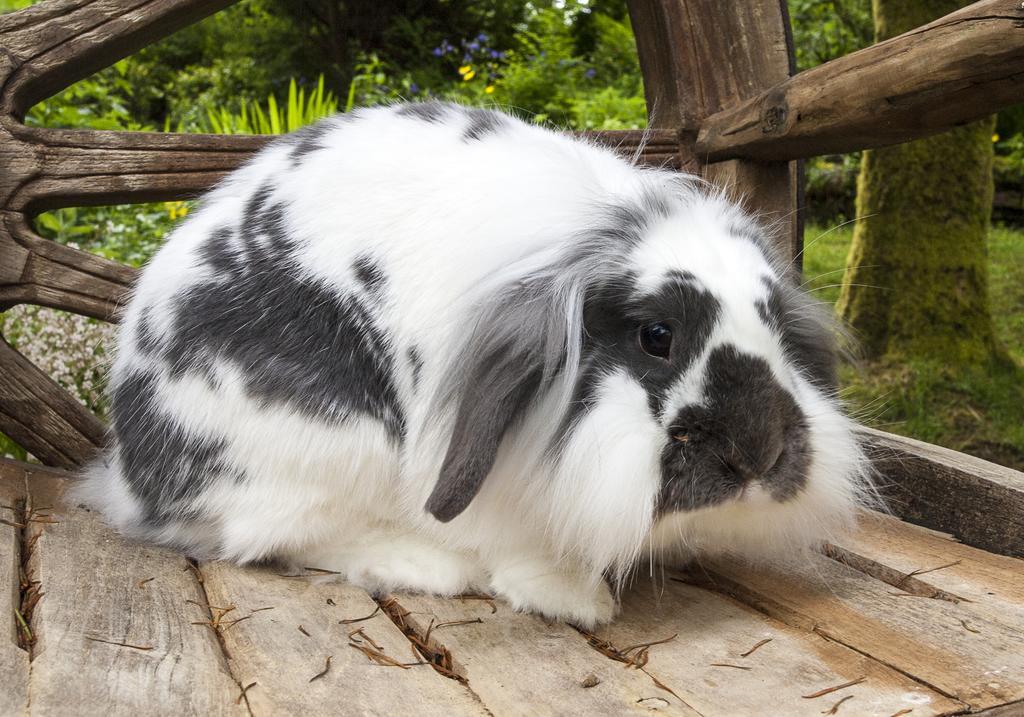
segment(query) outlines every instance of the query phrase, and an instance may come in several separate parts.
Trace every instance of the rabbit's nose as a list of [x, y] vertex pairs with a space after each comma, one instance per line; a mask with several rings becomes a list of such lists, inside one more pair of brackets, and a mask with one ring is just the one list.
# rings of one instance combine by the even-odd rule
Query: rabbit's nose
[[764, 479], [774, 471], [783, 462], [783, 458], [786, 451], [784, 439], [781, 435], [751, 443], [745, 446], [736, 445], [732, 451], [723, 456], [723, 463], [735, 476], [744, 482]]

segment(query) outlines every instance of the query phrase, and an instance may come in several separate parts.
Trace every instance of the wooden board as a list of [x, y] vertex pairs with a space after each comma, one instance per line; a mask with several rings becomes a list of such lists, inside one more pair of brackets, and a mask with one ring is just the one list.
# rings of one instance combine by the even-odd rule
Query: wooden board
[[892, 511], [902, 519], [955, 535], [961, 541], [981, 549], [1024, 558], [1024, 473], [968, 455], [913, 439], [862, 427], [858, 432], [879, 476], [879, 488]]
[[[402, 594], [394, 597], [397, 603], [406, 613], [405, 622], [423, 639], [430, 629], [429, 642], [450, 652], [454, 671], [467, 679], [470, 686], [494, 715], [608, 715], [647, 714], [654, 709], [663, 714], [699, 716], [683, 700], [658, 686], [650, 675], [608, 658], [588, 645], [583, 635], [567, 625], [546, 622], [537, 616], [515, 613], [502, 601], [446, 599]], [[445, 625], [469, 620], [478, 622]]]
[[[0, 692], [0, 715], [25, 713], [28, 697], [28, 684], [29, 666], [28, 653], [17, 644], [18, 623], [15, 612], [20, 602], [19, 572], [20, 564], [20, 529], [0, 522], [0, 632], [0, 681], [4, 685]], [[0, 464], [0, 507], [0, 519], [19, 524], [22, 518], [21, 503], [24, 497], [24, 471], [12, 463]]]
[[[911, 580], [932, 586], [955, 599], [960, 598], [964, 610], [983, 613], [994, 620], [1005, 622], [1024, 632], [1024, 560], [997, 555], [959, 543], [951, 536], [902, 522], [894, 518], [877, 514], [870, 514], [862, 518], [862, 530], [838, 543], [838, 547], [846, 552], [845, 561], [852, 563], [855, 568], [895, 585], [904, 585]], [[858, 556], [865, 562], [855, 561]]]
[[788, 624], [813, 631], [894, 668], [976, 709], [995, 706], [1024, 698], [1024, 625], [1011, 625], [971, 610], [968, 604], [924, 597], [898, 588], [823, 555], [811, 555], [808, 560], [776, 569], [756, 568], [723, 558], [705, 564], [709, 583], [757, 609]]
[[[220, 620], [220, 630], [234, 674], [243, 686], [254, 714], [350, 714], [440, 716], [485, 714], [485, 710], [466, 687], [435, 672], [429, 664], [401, 667], [377, 664], [351, 644], [375, 650], [402, 664], [422, 662], [410, 643], [366, 592], [341, 583], [316, 584], [308, 579], [281, 577], [272, 571], [242, 568], [218, 562], [201, 565], [206, 591], [215, 615], [233, 606]], [[339, 621], [364, 617], [377, 611], [373, 618], [347, 625]], [[327, 656], [332, 657], [325, 675], [313, 679], [325, 669]], [[363, 632], [348, 636], [361, 628]]]
[[[621, 648], [677, 636], [669, 642], [650, 648], [648, 668], [705, 717], [762, 714], [770, 702], [773, 717], [804, 715], [818, 717], [847, 696], [839, 714], [887, 717], [904, 709], [912, 709], [915, 716], [946, 714], [966, 706], [920, 684], [882, 664], [808, 630], [792, 627], [710, 590], [680, 582], [669, 573], [658, 586], [651, 582], [638, 585], [625, 596], [621, 618], [598, 633], [617, 647]], [[862, 679], [860, 683], [816, 697], [806, 697], [822, 690]]]
[[32, 713], [43, 715], [66, 713], [71, 706], [79, 714], [129, 715], [150, 714], [246, 714], [245, 705], [236, 702], [240, 689], [229, 673], [215, 636], [205, 626], [191, 624], [205, 617], [199, 586], [185, 558], [167, 551], [127, 543], [99, 522], [96, 516], [84, 510], [60, 505], [61, 482], [37, 473], [28, 480], [31, 504], [48, 522], [30, 524], [30, 536], [39, 534], [29, 555], [30, 576], [40, 582], [43, 595], [33, 613], [32, 627], [37, 639], [32, 652], [30, 687]]

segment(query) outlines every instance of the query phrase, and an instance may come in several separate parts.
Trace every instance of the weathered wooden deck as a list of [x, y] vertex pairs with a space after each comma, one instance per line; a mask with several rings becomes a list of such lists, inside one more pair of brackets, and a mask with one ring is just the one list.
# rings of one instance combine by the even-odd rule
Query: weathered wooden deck
[[0, 643], [0, 714], [266, 714], [495, 715], [668, 713], [686, 715], [933, 715], [985, 710], [988, 715], [1024, 715], [1024, 562], [961, 545], [947, 536], [886, 518], [871, 517], [857, 537], [798, 569], [773, 574], [721, 561], [687, 572], [667, 572], [657, 588], [643, 580], [627, 594], [620, 619], [594, 636], [511, 611], [499, 601], [477, 598], [437, 599], [401, 594], [378, 600], [350, 586], [215, 563], [195, 565], [173, 553], [122, 542], [84, 509], [61, 506], [61, 473], [0, 461], [0, 611], [6, 636]]

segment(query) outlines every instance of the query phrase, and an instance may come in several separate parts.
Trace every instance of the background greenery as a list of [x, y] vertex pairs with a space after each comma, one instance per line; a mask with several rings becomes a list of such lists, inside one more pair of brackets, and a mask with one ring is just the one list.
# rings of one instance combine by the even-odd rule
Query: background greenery
[[[403, 99], [447, 98], [510, 108], [533, 121], [580, 129], [617, 129], [645, 127], [645, 102], [625, 0], [377, 0], [373, 4], [332, 0], [245, 0], [104, 70], [30, 110], [26, 123], [50, 127], [240, 133], [288, 131], [332, 112]], [[867, 422], [1024, 469], [1024, 389], [1016, 379], [1024, 359], [1024, 235], [1017, 228], [1024, 218], [1024, 106], [1000, 114], [994, 135], [996, 196], [989, 250], [992, 301], [998, 335], [1015, 365], [1004, 372], [932, 361], [898, 365], [849, 363], [843, 370], [844, 394], [854, 412]], [[102, 368], [111, 330], [98, 322], [36, 307], [19, 307], [0, 315], [0, 332], [94, 410], [104, 412]], [[824, 301], [836, 302], [852, 233], [849, 225], [831, 229], [853, 219], [860, 154], [821, 157], [807, 162], [809, 226], [804, 260], [809, 287]], [[44, 236], [138, 266], [145, 262], [190, 204], [177, 202], [60, 210], [41, 215], [35, 223]], [[874, 36], [870, 0], [789, 0], [798, 69], [805, 69], [868, 45]], [[0, 12], [27, 6], [32, 0], [0, 0]], [[0, 453], [24, 454], [0, 435]]]

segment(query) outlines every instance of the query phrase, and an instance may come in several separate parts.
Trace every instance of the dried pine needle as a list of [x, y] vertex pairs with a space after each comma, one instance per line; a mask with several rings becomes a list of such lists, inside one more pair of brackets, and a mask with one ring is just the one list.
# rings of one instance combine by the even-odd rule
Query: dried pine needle
[[847, 695], [834, 704], [831, 708], [827, 710], [822, 712], [821, 714], [826, 715], [833, 715], [837, 714], [839, 707], [845, 702], [851, 699], [853, 699], [854, 695]]
[[257, 682], [253, 682], [241, 688], [241, 691], [239, 695], [236, 699], [236, 705], [241, 703], [241, 702], [246, 696], [247, 691], [258, 684]]
[[842, 689], [862, 683], [866, 680], [866, 676], [835, 686], [826, 688], [810, 694], [801, 696], [805, 699], [814, 699], [837, 691]]
[[123, 647], [144, 651], [149, 651], [154, 649], [153, 646], [143, 645], [137, 645], [124, 642], [109, 640], [97, 637], [89, 636], [85, 636], [86, 639], [91, 641]]
[[329, 671], [331, 666], [332, 656], [328, 655], [326, 658], [325, 665], [322, 671], [318, 673], [309, 679], [309, 683], [310, 683], [325, 676]]
[[[372, 613], [363, 617], [351, 619], [344, 619], [339, 621], [339, 624], [343, 624], [346, 625], [368, 620], [374, 617], [379, 613], [381, 609], [379, 604]], [[330, 599], [327, 600], [330, 602]]]
[[748, 657], [761, 647], [768, 643], [772, 641], [773, 638], [765, 638], [758, 642], [748, 650], [745, 652], [738, 655], [743, 658]]

